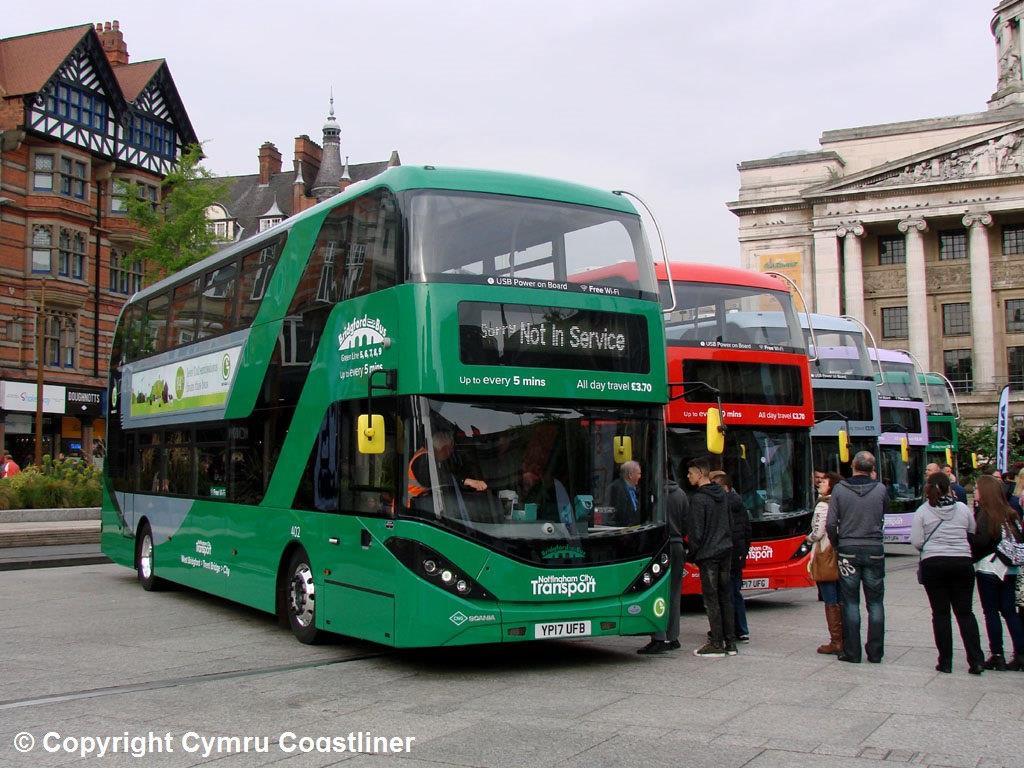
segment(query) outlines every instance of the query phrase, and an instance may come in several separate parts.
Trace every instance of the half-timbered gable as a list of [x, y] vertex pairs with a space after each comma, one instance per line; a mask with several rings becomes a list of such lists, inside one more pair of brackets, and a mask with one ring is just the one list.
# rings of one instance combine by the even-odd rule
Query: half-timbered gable
[[118, 161], [161, 175], [168, 173], [186, 147], [197, 140], [164, 60], [154, 60], [114, 68], [128, 106], [125, 118], [118, 128]]
[[89, 27], [59, 67], [36, 93], [26, 96], [26, 128], [34, 133], [78, 146], [100, 156], [113, 159], [116, 152], [117, 124], [125, 109], [125, 104], [111, 67], [99, 44], [97, 37]]

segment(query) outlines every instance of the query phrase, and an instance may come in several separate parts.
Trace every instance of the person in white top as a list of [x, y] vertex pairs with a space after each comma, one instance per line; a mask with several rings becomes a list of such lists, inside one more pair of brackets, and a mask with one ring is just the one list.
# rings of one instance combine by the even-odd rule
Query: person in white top
[[[819, 597], [825, 604], [826, 621], [830, 636], [829, 642], [818, 647], [817, 652], [821, 654], [838, 654], [843, 650], [842, 613], [839, 602], [838, 581], [818, 581], [817, 585]], [[816, 490], [819, 495], [817, 504], [813, 513], [811, 533], [807, 536], [807, 540], [822, 553], [831, 547], [826, 530], [826, 522], [830, 497], [833, 489], [843, 478], [837, 473], [816, 473], [817, 479]]]

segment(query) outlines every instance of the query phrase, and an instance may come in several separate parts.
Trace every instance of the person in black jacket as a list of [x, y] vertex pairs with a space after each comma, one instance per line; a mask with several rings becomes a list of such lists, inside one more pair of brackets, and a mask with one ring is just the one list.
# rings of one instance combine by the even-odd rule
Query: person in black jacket
[[740, 496], [734, 489], [730, 476], [723, 471], [711, 472], [711, 480], [725, 489], [727, 507], [729, 512], [731, 528], [732, 554], [730, 571], [731, 577], [731, 592], [734, 610], [736, 641], [749, 642], [749, 631], [742, 589], [742, 575], [751, 541], [752, 531], [749, 516]]
[[734, 612], [731, 593], [731, 566], [732, 552], [731, 525], [723, 489], [711, 481], [709, 463], [702, 458], [689, 461], [687, 476], [690, 485], [696, 488], [690, 499], [687, 527], [689, 539], [688, 558], [697, 564], [700, 571], [703, 599], [710, 626], [710, 638], [708, 643], [693, 652], [700, 657], [736, 656]]
[[688, 510], [688, 503], [686, 495], [673, 478], [666, 479], [664, 488], [669, 539], [669, 618], [667, 631], [660, 631], [653, 634], [649, 643], [636, 651], [641, 654], [657, 654], [680, 648], [679, 636], [680, 614], [680, 593], [685, 558], [684, 539], [686, 535], [686, 517]]

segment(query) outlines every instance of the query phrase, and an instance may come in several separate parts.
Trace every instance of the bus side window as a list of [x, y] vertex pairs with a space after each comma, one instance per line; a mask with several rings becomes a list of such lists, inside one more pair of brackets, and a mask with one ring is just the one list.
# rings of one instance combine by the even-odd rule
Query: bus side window
[[237, 294], [237, 263], [229, 263], [207, 273], [203, 276], [202, 305], [197, 339], [201, 339], [219, 335], [235, 330], [235, 302]]
[[139, 357], [144, 357], [166, 351], [166, 336], [169, 300], [167, 294], [163, 293], [150, 297], [141, 320], [144, 327], [143, 336], [138, 353]]
[[340, 511], [356, 514], [376, 514], [389, 515], [393, 513], [396, 494], [396, 477], [398, 434], [398, 418], [395, 398], [373, 398], [373, 413], [383, 415], [385, 430], [385, 451], [380, 454], [361, 454], [358, 450], [357, 422], [359, 414], [365, 410], [365, 401], [350, 401], [339, 404], [340, 415], [339, 432], [339, 464], [341, 468], [339, 484]]
[[197, 323], [200, 311], [200, 282], [198, 278], [183, 284], [179, 285], [174, 289], [170, 309], [168, 348], [172, 348], [196, 341]]

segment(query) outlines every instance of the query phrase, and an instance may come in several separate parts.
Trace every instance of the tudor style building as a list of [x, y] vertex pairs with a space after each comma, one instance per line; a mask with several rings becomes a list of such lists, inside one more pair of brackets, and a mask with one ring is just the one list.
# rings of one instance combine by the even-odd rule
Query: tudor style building
[[44, 398], [44, 451], [53, 454], [79, 449], [89, 456], [94, 438], [103, 438], [107, 365], [114, 323], [125, 299], [142, 285], [142, 267], [132, 262], [130, 252], [139, 232], [126, 220], [121, 181], [136, 182], [153, 201], [158, 198], [160, 181], [196, 136], [164, 59], [131, 63], [118, 21], [94, 26], [90, 24], [0, 40], [0, 448], [8, 448], [20, 463], [33, 457], [38, 337], [43, 336]]
[[727, 205], [738, 217], [742, 265], [756, 270], [783, 272], [795, 280], [817, 312], [852, 315], [868, 324], [880, 346], [911, 351], [925, 368], [944, 373], [956, 387], [964, 417], [972, 423], [992, 423], [999, 390], [1009, 382], [1018, 420], [1024, 403], [1024, 79], [1021, 72], [1023, 0], [1007, 0], [996, 7], [991, 26], [995, 39], [998, 80], [985, 112], [824, 132], [817, 151], [783, 153], [770, 158], [741, 162], [739, 198]]
[[282, 155], [272, 142], [266, 142], [258, 149], [259, 173], [217, 178], [229, 183], [228, 196], [206, 210], [208, 225], [223, 242], [231, 242], [249, 237], [342, 191], [352, 184], [375, 176], [388, 168], [402, 164], [397, 150], [392, 151], [389, 160], [350, 165], [347, 156], [342, 163], [340, 143], [342, 133], [335, 117], [332, 95], [329, 114], [323, 127], [322, 147], [305, 135], [295, 137], [293, 167], [292, 171], [282, 171]]

